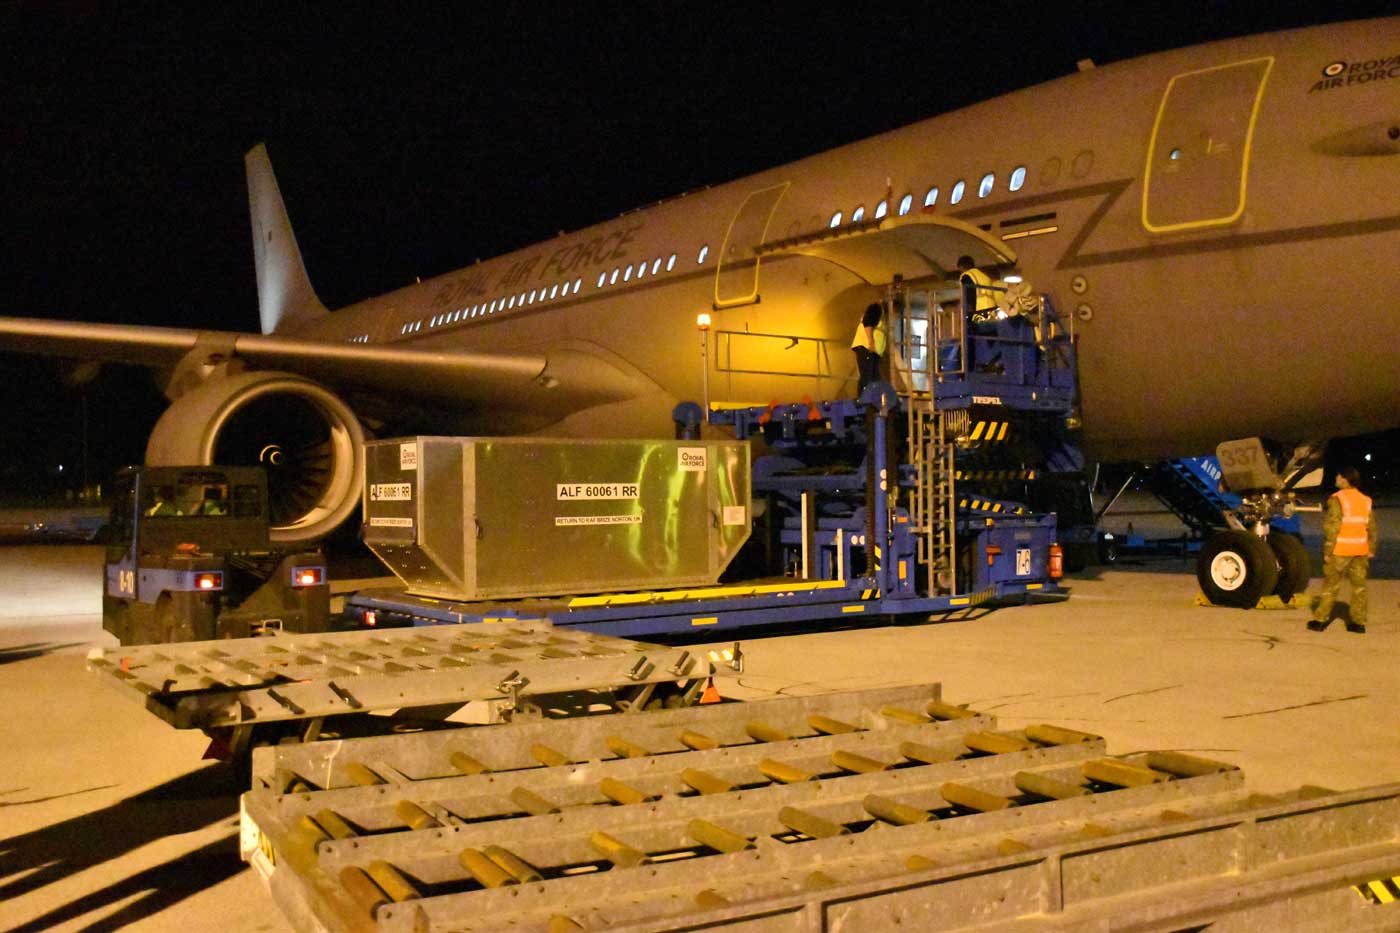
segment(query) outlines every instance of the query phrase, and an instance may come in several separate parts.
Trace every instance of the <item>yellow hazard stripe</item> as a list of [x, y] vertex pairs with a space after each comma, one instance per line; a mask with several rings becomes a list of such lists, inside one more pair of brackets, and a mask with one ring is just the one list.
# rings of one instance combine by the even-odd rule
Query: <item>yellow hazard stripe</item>
[[1395, 902], [1400, 891], [1400, 875], [1395, 877], [1375, 879], [1352, 887], [1359, 895], [1372, 904], [1387, 904]]
[[1009, 428], [1009, 422], [1003, 422], [997, 437], [996, 440], [1001, 441], [1005, 439]]
[[572, 609], [600, 606], [618, 606], [652, 602], [671, 602], [683, 600], [714, 599], [838, 588], [844, 588], [847, 584], [838, 580], [824, 580], [806, 581], [794, 580], [790, 582], [749, 586], [717, 587], [699, 589], [617, 594], [606, 594], [572, 598], [567, 605]]
[[979, 421], [976, 424], [971, 435], [971, 440], [980, 440], [987, 423]]

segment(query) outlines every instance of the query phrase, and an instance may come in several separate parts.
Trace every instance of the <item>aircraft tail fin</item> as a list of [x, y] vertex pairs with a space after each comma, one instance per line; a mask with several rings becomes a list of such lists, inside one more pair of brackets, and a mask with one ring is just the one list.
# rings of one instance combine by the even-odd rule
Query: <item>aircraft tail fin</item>
[[312, 288], [264, 143], [260, 143], [245, 155], [261, 327], [263, 334], [270, 334], [329, 313]]

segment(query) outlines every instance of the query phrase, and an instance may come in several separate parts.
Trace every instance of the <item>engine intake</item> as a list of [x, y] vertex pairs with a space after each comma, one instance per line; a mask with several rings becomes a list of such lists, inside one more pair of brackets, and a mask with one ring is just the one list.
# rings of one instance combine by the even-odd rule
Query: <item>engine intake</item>
[[358, 505], [364, 469], [362, 427], [350, 407], [323, 386], [298, 376], [272, 372], [243, 372], [208, 380], [179, 396], [159, 419], [147, 445], [146, 460], [151, 465], [262, 465], [267, 469], [272, 541], [291, 543], [319, 540], [343, 523]]

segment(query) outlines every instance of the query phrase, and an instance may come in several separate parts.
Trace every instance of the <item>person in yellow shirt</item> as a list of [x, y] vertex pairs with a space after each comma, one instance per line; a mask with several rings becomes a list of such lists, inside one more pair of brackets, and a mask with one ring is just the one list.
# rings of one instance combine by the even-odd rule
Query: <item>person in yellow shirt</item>
[[[959, 282], [963, 295], [963, 303], [968, 315], [966, 332], [967, 336], [968, 357], [966, 371], [973, 372], [978, 362], [977, 343], [982, 342], [974, 339], [995, 336], [996, 332], [995, 324], [997, 303], [995, 294], [991, 289], [992, 281], [988, 275], [976, 267], [973, 259], [966, 254], [958, 258]], [[984, 353], [983, 365], [991, 363], [992, 352]]]
[[1370, 561], [1377, 552], [1378, 530], [1371, 499], [1358, 490], [1359, 474], [1353, 467], [1340, 470], [1336, 478], [1337, 491], [1328, 500], [1324, 522], [1324, 585], [1308, 628], [1315, 631], [1323, 631], [1330, 623], [1333, 606], [1344, 578], [1351, 584], [1350, 616], [1346, 627], [1350, 632], [1365, 633], [1368, 597], [1366, 580]]
[[886, 335], [881, 327], [882, 307], [879, 303], [872, 303], [866, 309], [856, 329], [851, 348], [855, 356], [859, 375], [857, 398], [869, 383], [880, 380], [880, 362], [886, 351], [887, 340]]

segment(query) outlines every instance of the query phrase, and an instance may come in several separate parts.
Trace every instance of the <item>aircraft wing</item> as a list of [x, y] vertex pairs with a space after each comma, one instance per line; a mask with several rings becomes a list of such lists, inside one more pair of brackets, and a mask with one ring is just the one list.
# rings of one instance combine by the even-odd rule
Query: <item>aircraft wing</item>
[[485, 353], [435, 349], [389, 348], [375, 345], [236, 332], [0, 317], [0, 350], [140, 365], [170, 371], [181, 367], [214, 365], [237, 357], [250, 368], [295, 373], [335, 387], [436, 404], [490, 402], [493, 407], [562, 414], [590, 406], [632, 397], [639, 389], [636, 380], [599, 355], [575, 347], [557, 348], [537, 355]]

